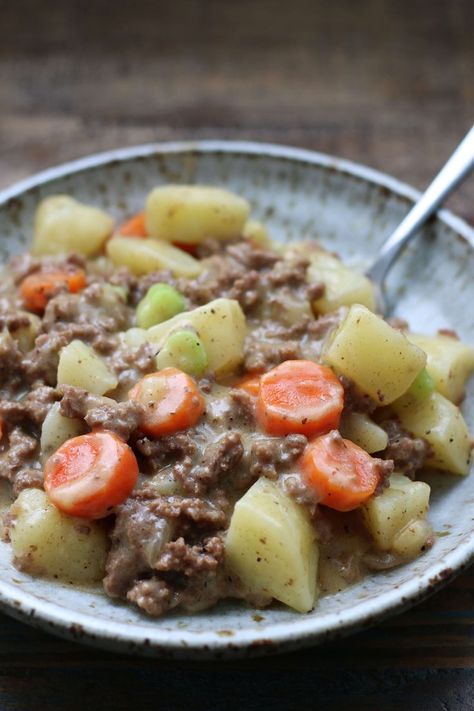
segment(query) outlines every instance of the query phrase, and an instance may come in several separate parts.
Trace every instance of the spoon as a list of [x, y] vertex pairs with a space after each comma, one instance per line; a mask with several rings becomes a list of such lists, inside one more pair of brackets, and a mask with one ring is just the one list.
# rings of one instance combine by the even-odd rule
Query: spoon
[[385, 279], [392, 266], [407, 243], [413, 238], [420, 228], [454, 189], [471, 171], [474, 167], [474, 125], [419, 199], [384, 244], [375, 260], [366, 273], [373, 283], [377, 299], [378, 309], [382, 315], [388, 311], [385, 293]]

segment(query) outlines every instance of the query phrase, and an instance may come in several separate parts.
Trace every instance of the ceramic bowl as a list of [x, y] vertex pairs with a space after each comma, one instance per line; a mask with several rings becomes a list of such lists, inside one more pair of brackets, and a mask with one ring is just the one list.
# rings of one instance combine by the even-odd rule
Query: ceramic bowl
[[[0, 260], [29, 248], [34, 209], [40, 198], [53, 193], [70, 193], [78, 199], [104, 207], [119, 219], [141, 208], [146, 193], [157, 184], [169, 182], [196, 182], [225, 186], [250, 200], [254, 216], [267, 224], [274, 239], [284, 241], [312, 236], [353, 264], [368, 262], [417, 197], [416, 191], [394, 179], [364, 167], [318, 153], [283, 147], [250, 143], [204, 142], [154, 145], [116, 151], [80, 160], [39, 174], [0, 194]], [[417, 602], [466, 567], [474, 553], [473, 479], [440, 474], [430, 479], [433, 488], [430, 518], [440, 536], [432, 549], [411, 564], [372, 576], [338, 594], [323, 598], [312, 613], [301, 615], [279, 607], [257, 612], [237, 603], [225, 603], [209, 611], [190, 616], [175, 615], [155, 621], [122, 604], [113, 603], [98, 590], [80, 589], [23, 575], [11, 565], [9, 545], [0, 543], [0, 606], [6, 613], [49, 631], [108, 648], [142, 654], [201, 659], [265, 653], [312, 644], [360, 628]], [[406, 317], [413, 328], [430, 333], [441, 327], [453, 327], [466, 342], [474, 343], [474, 231], [459, 218], [442, 210], [395, 266], [389, 282], [395, 314]], [[472, 384], [462, 408], [472, 432], [474, 428], [474, 391]]]

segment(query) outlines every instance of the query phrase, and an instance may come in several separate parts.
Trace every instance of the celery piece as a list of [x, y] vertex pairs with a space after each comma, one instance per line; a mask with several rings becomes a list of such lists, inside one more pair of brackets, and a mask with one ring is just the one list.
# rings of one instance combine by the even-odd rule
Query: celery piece
[[166, 367], [175, 367], [191, 375], [199, 376], [205, 372], [208, 366], [208, 357], [204, 346], [201, 340], [195, 332], [190, 330], [177, 330], [169, 335], [160, 351], [156, 357], [156, 362], [157, 368], [161, 370]]
[[146, 294], [137, 306], [136, 316], [138, 327], [147, 329], [152, 326], [163, 322], [171, 318], [184, 310], [185, 305], [183, 296], [175, 289], [169, 285], [164, 283], [157, 283], [150, 287]]
[[407, 392], [417, 400], [424, 400], [434, 391], [435, 387], [434, 380], [426, 368], [423, 368], [417, 376]]

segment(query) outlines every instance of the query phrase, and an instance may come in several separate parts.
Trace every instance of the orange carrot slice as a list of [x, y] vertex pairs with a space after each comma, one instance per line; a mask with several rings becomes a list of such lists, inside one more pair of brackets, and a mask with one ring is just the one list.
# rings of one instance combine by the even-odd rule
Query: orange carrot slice
[[42, 313], [46, 307], [48, 302], [60, 287], [66, 287], [71, 293], [75, 293], [83, 289], [86, 284], [86, 278], [84, 270], [80, 269], [72, 271], [61, 270], [46, 272], [36, 272], [26, 277], [20, 284], [20, 292], [27, 309], [34, 312]]
[[344, 390], [337, 377], [329, 368], [308, 360], [291, 360], [283, 363], [261, 376], [257, 404], [257, 418], [260, 425], [268, 434], [279, 435], [299, 433], [311, 436], [324, 433], [338, 427], [344, 403]]
[[111, 513], [113, 507], [123, 502], [130, 494], [137, 480], [138, 474], [138, 466], [137, 461], [130, 447], [114, 434], [107, 431], [97, 431], [67, 440], [47, 461], [44, 470], [44, 485], [47, 495], [56, 507], [67, 514], [91, 519], [103, 518]]
[[139, 237], [147, 237], [148, 235], [145, 223], [145, 212], [139, 212], [127, 220], [119, 226], [118, 231], [119, 234], [124, 236]]
[[140, 401], [147, 409], [141, 426], [142, 431], [152, 436], [159, 436], [187, 429], [195, 425], [203, 413], [205, 406], [205, 400], [193, 379], [186, 373], [176, 368], [170, 367], [143, 377], [129, 392], [129, 398]]
[[321, 504], [341, 512], [349, 511], [364, 503], [374, 492], [380, 480], [380, 472], [377, 460], [373, 458], [364, 450], [349, 440], [343, 439], [337, 431], [333, 431], [310, 442], [302, 456], [300, 462], [302, 472], [309, 485], [314, 488]]

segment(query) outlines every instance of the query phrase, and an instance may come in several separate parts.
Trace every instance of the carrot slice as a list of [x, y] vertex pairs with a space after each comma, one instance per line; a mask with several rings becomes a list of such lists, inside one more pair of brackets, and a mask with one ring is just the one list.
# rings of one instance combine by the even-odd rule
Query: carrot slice
[[20, 292], [27, 309], [38, 313], [42, 313], [46, 307], [48, 302], [60, 287], [66, 287], [71, 293], [75, 293], [83, 289], [86, 284], [86, 276], [84, 270], [80, 269], [72, 271], [60, 270], [48, 272], [37, 272], [29, 275], [20, 283]]
[[67, 440], [47, 461], [44, 470], [44, 488], [52, 503], [60, 510], [70, 515], [93, 519], [103, 518], [111, 513], [113, 507], [123, 502], [130, 494], [137, 480], [138, 474], [138, 466], [137, 461], [130, 447], [114, 434], [107, 431], [97, 431]]
[[343, 439], [337, 429], [312, 441], [306, 448], [300, 460], [301, 469], [307, 482], [316, 492], [319, 498], [319, 503], [341, 512], [349, 511], [356, 508], [367, 500], [374, 492], [380, 480], [379, 460], [374, 459], [364, 450], [349, 440]]
[[328, 368], [312, 361], [300, 360], [291, 360], [283, 363], [261, 376], [259, 393], [257, 400], [257, 419], [263, 430], [274, 435], [283, 435], [298, 433], [310, 436], [321, 434], [338, 427], [344, 403], [344, 389], [334, 373]]
[[139, 212], [130, 218], [120, 225], [118, 229], [118, 233], [125, 236], [138, 237], [147, 237], [148, 235], [145, 223], [145, 212]]
[[260, 382], [261, 376], [251, 375], [246, 376], [237, 382], [233, 387], [243, 390], [252, 396], [257, 397], [259, 393], [260, 389]]
[[197, 244], [187, 243], [177, 242], [173, 242], [173, 245], [178, 248], [196, 257], [199, 245]]
[[[118, 234], [125, 236], [145, 238], [149, 236], [147, 231], [144, 212], [139, 212], [131, 217], [120, 225], [118, 229]], [[195, 257], [197, 254], [198, 245], [178, 242], [174, 242], [173, 245]]]
[[152, 436], [159, 436], [172, 433], [189, 428], [195, 425], [203, 413], [205, 406], [205, 400], [193, 379], [186, 373], [176, 368], [168, 367], [160, 371], [148, 375], [141, 379], [129, 392], [129, 398], [140, 402], [145, 406], [146, 410], [141, 426], [142, 431]]

